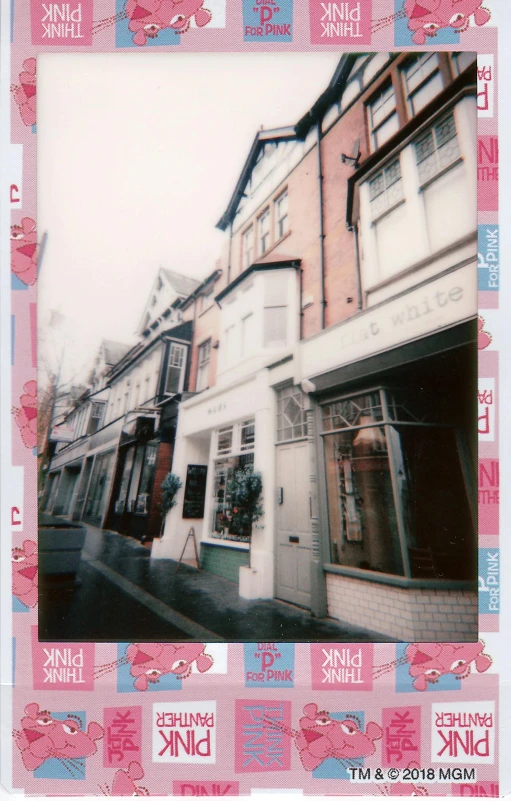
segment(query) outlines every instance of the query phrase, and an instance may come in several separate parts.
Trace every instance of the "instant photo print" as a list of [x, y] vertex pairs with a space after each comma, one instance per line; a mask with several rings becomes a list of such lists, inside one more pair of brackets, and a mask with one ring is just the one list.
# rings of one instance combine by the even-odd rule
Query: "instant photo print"
[[499, 352], [505, 313], [500, 288], [499, 133], [497, 80], [506, 81], [496, 45], [511, 22], [501, 0], [353, 0], [338, 2], [198, 0], [74, 0], [64, 3], [2, 2], [2, 105], [11, 115], [3, 129], [11, 219], [2, 206], [3, 234], [11, 232], [10, 274], [3, 268], [2, 381], [11, 393], [2, 417], [5, 530], [2, 524], [2, 784], [11, 793], [39, 796], [146, 795], [409, 795], [503, 797], [511, 787], [499, 761], [505, 700], [498, 700], [503, 666], [500, 525], [500, 399]]

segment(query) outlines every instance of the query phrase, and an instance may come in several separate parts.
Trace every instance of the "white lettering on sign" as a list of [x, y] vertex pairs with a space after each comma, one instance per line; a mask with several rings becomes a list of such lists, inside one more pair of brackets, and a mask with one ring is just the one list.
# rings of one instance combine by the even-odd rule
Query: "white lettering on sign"
[[329, 329], [300, 344], [301, 354], [301, 366], [300, 375], [294, 375], [295, 384], [306, 378], [311, 378], [343, 365], [449, 327], [454, 323], [473, 318], [477, 312], [477, 300], [475, 275], [477, 267], [475, 262], [465, 266], [426, 285], [413, 290], [404, 296], [390, 300], [377, 308], [369, 310]]

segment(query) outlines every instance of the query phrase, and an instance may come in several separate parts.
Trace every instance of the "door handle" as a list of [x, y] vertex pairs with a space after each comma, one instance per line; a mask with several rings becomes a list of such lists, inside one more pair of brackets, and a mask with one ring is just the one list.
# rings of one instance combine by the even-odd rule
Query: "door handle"
[[295, 536], [289, 536], [289, 542], [294, 543], [299, 543], [299, 537]]

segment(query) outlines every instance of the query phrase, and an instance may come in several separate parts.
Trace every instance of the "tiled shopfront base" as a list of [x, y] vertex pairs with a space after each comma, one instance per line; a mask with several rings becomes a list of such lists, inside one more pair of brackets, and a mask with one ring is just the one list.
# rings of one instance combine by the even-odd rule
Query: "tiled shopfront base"
[[229, 580], [238, 583], [239, 579], [239, 567], [244, 566], [249, 564], [249, 555], [248, 551], [207, 544], [202, 543], [200, 555], [201, 568], [221, 577]]
[[465, 590], [419, 589], [401, 588], [329, 573], [327, 577], [328, 611], [331, 617], [369, 629], [406, 642], [421, 641], [463, 642], [478, 640], [478, 616], [477, 593]]

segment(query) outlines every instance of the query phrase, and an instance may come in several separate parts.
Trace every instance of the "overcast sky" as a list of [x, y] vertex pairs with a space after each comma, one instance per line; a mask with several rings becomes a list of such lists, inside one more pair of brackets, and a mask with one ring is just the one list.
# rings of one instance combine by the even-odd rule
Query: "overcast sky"
[[[49, 233], [38, 283], [38, 306], [41, 355], [50, 340], [53, 355], [65, 344], [65, 376], [82, 378], [91, 365], [103, 337], [131, 344], [159, 265], [201, 279], [213, 270], [226, 235], [214, 228], [226, 207], [257, 130], [295, 123], [327, 86], [340, 56], [330, 53], [231, 54], [137, 53], [129, 54], [45, 54], [38, 56], [38, 168], [38, 233]], [[49, 334], [47, 324], [50, 318], [57, 321]]]

